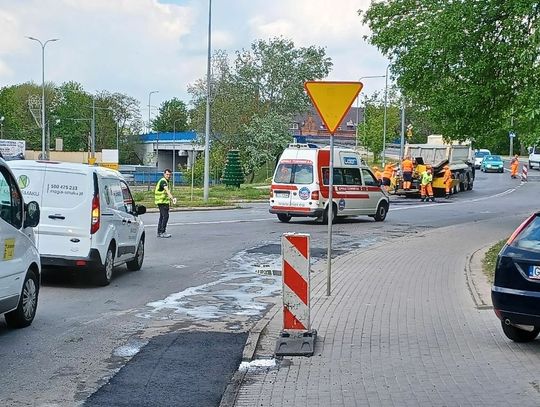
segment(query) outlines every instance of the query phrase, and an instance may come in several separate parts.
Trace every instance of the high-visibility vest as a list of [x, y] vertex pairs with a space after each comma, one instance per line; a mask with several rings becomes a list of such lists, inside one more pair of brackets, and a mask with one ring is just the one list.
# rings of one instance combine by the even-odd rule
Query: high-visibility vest
[[412, 161], [408, 159], [404, 159], [402, 162], [402, 168], [403, 172], [413, 172], [413, 163]]
[[156, 185], [154, 194], [155, 196], [155, 203], [156, 205], [161, 204], [170, 204], [170, 200], [164, 188], [163, 188], [160, 192], [159, 187], [162, 181], [165, 181], [167, 188], [168, 186], [168, 182], [166, 178], [162, 177], [158, 182]]
[[450, 169], [445, 169], [443, 178], [443, 182], [446, 182], [452, 179], [452, 174]]
[[422, 185], [426, 185], [431, 183], [433, 178], [432, 174], [428, 174], [427, 170], [426, 172], [422, 173], [421, 184]]

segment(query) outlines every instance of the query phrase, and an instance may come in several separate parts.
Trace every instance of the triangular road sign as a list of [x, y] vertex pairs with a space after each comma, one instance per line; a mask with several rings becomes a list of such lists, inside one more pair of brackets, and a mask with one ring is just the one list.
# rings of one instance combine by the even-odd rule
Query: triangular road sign
[[307, 81], [304, 85], [307, 92], [330, 133], [333, 134], [341, 122], [364, 85], [359, 82], [343, 82], [321, 81]]

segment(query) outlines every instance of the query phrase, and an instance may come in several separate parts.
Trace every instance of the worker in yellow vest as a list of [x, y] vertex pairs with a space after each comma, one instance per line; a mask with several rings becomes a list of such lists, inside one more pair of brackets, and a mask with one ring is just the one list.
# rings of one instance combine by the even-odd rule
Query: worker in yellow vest
[[171, 193], [169, 187], [169, 181], [172, 175], [171, 169], [165, 169], [163, 176], [156, 185], [154, 193], [154, 200], [159, 209], [159, 218], [157, 232], [157, 238], [170, 238], [171, 234], [166, 233], [166, 229], [169, 217], [169, 211], [171, 202], [176, 205], [176, 200]]
[[425, 171], [421, 174], [421, 201], [424, 202], [430, 200], [434, 202], [435, 201], [433, 193], [432, 184], [433, 178], [432, 171], [431, 167], [427, 167]]

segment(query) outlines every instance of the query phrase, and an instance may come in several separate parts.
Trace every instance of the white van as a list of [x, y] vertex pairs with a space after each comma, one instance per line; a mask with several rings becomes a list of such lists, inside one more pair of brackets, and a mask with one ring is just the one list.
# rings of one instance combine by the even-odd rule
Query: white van
[[536, 167], [539, 171], [540, 169], [540, 146], [536, 145], [537, 146], [529, 147], [529, 156], [528, 160], [529, 168], [531, 169]]
[[24, 203], [23, 197], [15, 178], [4, 160], [0, 157], [0, 315], [4, 314], [6, 322], [9, 327], [18, 328], [29, 326], [33, 321], [37, 308], [41, 270], [39, 254], [34, 241], [33, 227], [39, 223], [40, 215], [39, 205], [35, 202]]
[[142, 266], [144, 255], [144, 225], [138, 215], [145, 213], [147, 208], [135, 204], [128, 185], [117, 171], [95, 166], [49, 161], [29, 161], [22, 160], [8, 162], [16, 176], [24, 197], [36, 200], [41, 207], [41, 222], [36, 228], [36, 242], [41, 258], [42, 266], [87, 268], [95, 271], [98, 285], [108, 285], [112, 279], [113, 268], [125, 263], [128, 269], [134, 271], [139, 270]]
[[[330, 151], [329, 147], [319, 148], [306, 144], [295, 143], [288, 146], [281, 155], [275, 171], [271, 187], [270, 206], [270, 213], [277, 214], [278, 219], [283, 222], [289, 222], [292, 217], [311, 217], [322, 218], [324, 224], [328, 222], [328, 203], [329, 193], [328, 182]], [[367, 215], [372, 217], [377, 221], [383, 221], [386, 217], [389, 206], [389, 197], [381, 188], [376, 178], [369, 167], [363, 164], [361, 158], [357, 152], [351, 149], [334, 148], [333, 171], [333, 218], [360, 215]]]

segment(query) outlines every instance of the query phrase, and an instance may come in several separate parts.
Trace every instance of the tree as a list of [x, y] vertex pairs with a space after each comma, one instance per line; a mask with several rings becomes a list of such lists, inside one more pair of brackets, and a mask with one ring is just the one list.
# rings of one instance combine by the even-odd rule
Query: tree
[[421, 109], [445, 136], [460, 139], [468, 138], [484, 146], [496, 145], [498, 149], [509, 143], [507, 135], [510, 125], [510, 116], [514, 115], [515, 129], [526, 140], [532, 140], [540, 135], [540, 123], [536, 119], [540, 102], [537, 28], [539, 20], [540, 4], [526, 0], [503, 1], [497, 0], [471, 1], [411, 0], [390, 0], [382, 2], [373, 2], [365, 13], [361, 12], [364, 22], [368, 24], [373, 34], [368, 39], [392, 60], [392, 73], [396, 76], [400, 88], [408, 100]]
[[238, 188], [244, 181], [244, 176], [240, 159], [240, 155], [238, 150], [230, 150], [227, 155], [227, 159], [225, 167], [223, 173], [223, 183], [228, 186], [232, 186]]
[[157, 131], [161, 132], [184, 131], [188, 130], [188, 115], [187, 108], [184, 102], [174, 97], [173, 99], [163, 102], [160, 107], [158, 115], [152, 121], [152, 128]]
[[[267, 41], [255, 41], [248, 50], [237, 51], [234, 63], [230, 64], [224, 51], [215, 53], [212, 62], [213, 68], [211, 82], [211, 110], [212, 148], [218, 147], [223, 153], [231, 149], [239, 149], [251, 177], [254, 170], [265, 163], [266, 155], [261, 153], [260, 145], [264, 145], [274, 154], [279, 154], [287, 142], [283, 129], [288, 127], [294, 114], [306, 111], [310, 102], [304, 91], [303, 85], [305, 81], [321, 79], [327, 76], [332, 65], [323, 48], [309, 47], [296, 48], [291, 40], [275, 38]], [[191, 113], [193, 127], [203, 133], [206, 102], [206, 82], [201, 79], [189, 87], [194, 107]], [[274, 135], [270, 134], [274, 130], [278, 132]]]

